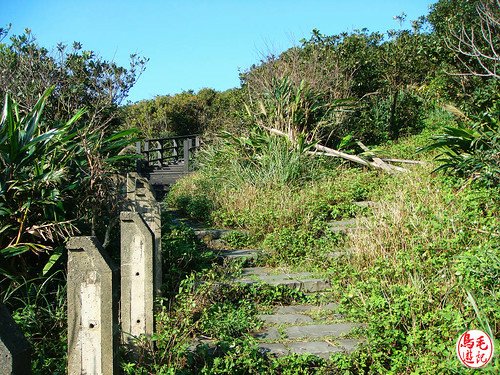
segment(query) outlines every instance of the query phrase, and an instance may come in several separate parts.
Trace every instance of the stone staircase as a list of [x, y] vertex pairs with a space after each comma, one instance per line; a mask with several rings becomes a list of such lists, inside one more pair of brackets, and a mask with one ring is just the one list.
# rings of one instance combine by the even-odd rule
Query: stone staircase
[[[260, 332], [254, 333], [254, 337], [259, 339], [261, 351], [275, 355], [285, 355], [293, 353], [300, 354], [312, 354], [327, 359], [331, 354], [339, 352], [351, 353], [358, 346], [361, 340], [352, 338], [348, 338], [354, 328], [362, 326], [355, 323], [343, 322], [340, 315], [335, 313], [337, 306], [333, 302], [325, 305], [294, 305], [277, 307], [271, 314], [257, 316], [265, 323], [266, 327]], [[324, 313], [329, 313], [326, 317]]]
[[[257, 316], [265, 324], [260, 331], [251, 333], [258, 342], [261, 352], [271, 355], [280, 356], [291, 354], [310, 354], [327, 359], [334, 353], [349, 353], [355, 350], [363, 340], [355, 337], [355, 330], [364, 325], [358, 323], [346, 322], [343, 316], [337, 313], [337, 303], [332, 303], [320, 305], [291, 305], [275, 307], [271, 312]], [[328, 292], [331, 286], [327, 279], [308, 272], [291, 272], [282, 268], [260, 267], [245, 267], [231, 282], [243, 284], [265, 284], [275, 286], [284, 286], [310, 294]], [[254, 249], [224, 249], [223, 242], [223, 236], [229, 231], [214, 229], [203, 229], [197, 228], [194, 233], [203, 240], [217, 253], [220, 258], [231, 260], [238, 260], [243, 264], [254, 264], [262, 252]], [[329, 223], [333, 232], [343, 232], [354, 225], [354, 219]]]

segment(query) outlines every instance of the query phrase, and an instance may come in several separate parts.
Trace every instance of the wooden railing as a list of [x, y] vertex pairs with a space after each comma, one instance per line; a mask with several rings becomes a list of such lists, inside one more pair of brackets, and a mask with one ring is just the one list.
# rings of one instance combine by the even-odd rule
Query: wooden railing
[[137, 143], [137, 153], [141, 154], [145, 157], [138, 163], [138, 173], [150, 173], [156, 171], [162, 170], [170, 166], [177, 165], [182, 165], [185, 172], [189, 172], [189, 166], [195, 151], [200, 147], [200, 137], [197, 135], [182, 136], [146, 139]]

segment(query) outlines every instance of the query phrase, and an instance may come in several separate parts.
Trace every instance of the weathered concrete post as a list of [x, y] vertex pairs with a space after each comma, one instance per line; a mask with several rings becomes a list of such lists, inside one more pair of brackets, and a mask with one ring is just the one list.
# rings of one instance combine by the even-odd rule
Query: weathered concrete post
[[140, 214], [154, 235], [154, 249], [153, 253], [154, 259], [154, 288], [155, 296], [161, 296], [162, 274], [161, 236], [161, 209], [160, 205], [156, 200], [152, 189], [147, 179], [141, 177], [135, 173], [129, 173], [127, 180], [127, 197], [128, 201], [132, 202], [133, 210]]
[[191, 143], [190, 139], [184, 139], [183, 143], [184, 159], [184, 170], [185, 172], [189, 172], [189, 157], [190, 143]]
[[117, 334], [118, 323], [117, 318], [117, 287], [115, 273], [116, 269], [107, 255], [95, 237], [73, 237], [67, 242], [68, 254], [67, 296], [68, 300], [68, 375], [93, 374], [116, 374]]
[[31, 350], [28, 342], [4, 305], [0, 303], [0, 375], [20, 375], [31, 374], [31, 363], [30, 354]]
[[153, 252], [154, 244], [154, 235], [142, 218], [137, 212], [121, 212], [120, 218], [121, 222], [121, 300], [120, 304], [121, 316], [122, 342], [130, 344], [132, 338], [143, 334], [152, 335], [154, 328], [154, 290], [153, 286], [154, 266]]

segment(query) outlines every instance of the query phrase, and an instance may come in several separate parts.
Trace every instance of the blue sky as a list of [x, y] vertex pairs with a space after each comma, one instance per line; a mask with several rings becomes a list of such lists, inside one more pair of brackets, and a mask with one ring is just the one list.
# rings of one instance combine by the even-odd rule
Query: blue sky
[[132, 53], [138, 53], [150, 59], [145, 72], [131, 91], [128, 100], [133, 101], [152, 98], [157, 95], [175, 94], [184, 90], [210, 87], [221, 90], [239, 86], [238, 73], [258, 62], [262, 55], [269, 52], [278, 53], [298, 43], [300, 39], [309, 37], [312, 29], [317, 28], [324, 34], [330, 35], [367, 27], [370, 31], [383, 31], [400, 28], [393, 17], [403, 12], [407, 14], [406, 27], [410, 25], [409, 21], [428, 13], [428, 7], [435, 1], [425, 0], [308, 0], [163, 0], [144, 0], [140, 1], [122, 0], [38, 0], [0, 0], [0, 27], [12, 22], [11, 34], [20, 34], [27, 26], [31, 29], [41, 46], [51, 49], [59, 42], [81, 41], [84, 49], [93, 50], [104, 59], [113, 60], [123, 66], [128, 66], [128, 56]]

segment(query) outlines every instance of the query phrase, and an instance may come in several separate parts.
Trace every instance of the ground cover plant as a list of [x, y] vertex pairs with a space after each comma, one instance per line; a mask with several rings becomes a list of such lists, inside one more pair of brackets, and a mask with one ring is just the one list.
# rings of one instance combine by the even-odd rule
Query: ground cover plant
[[[164, 271], [163, 297], [156, 301], [156, 333], [151, 337], [139, 337], [140, 355], [132, 358], [123, 347], [119, 358], [123, 374], [342, 374], [473, 373], [460, 364], [454, 352], [457, 338], [467, 329], [478, 328], [495, 338], [495, 346], [500, 348], [500, 231], [498, 65], [498, 12], [496, 0], [438, 0], [428, 16], [414, 21], [411, 30], [390, 30], [386, 35], [362, 30], [328, 36], [315, 29], [307, 40], [277, 56], [271, 55], [241, 74], [241, 87], [221, 93], [208, 88], [118, 107], [144, 67], [145, 60], [133, 55], [129, 71], [105, 61], [76, 43], [71, 51], [64, 45], [56, 46], [57, 58], [36, 43], [29, 31], [2, 44], [7, 32], [0, 28], [0, 93], [7, 94], [0, 129], [0, 301], [6, 304], [34, 348], [33, 373], [65, 373], [66, 327], [64, 240], [76, 233], [97, 235], [116, 258], [118, 250], [109, 222], [120, 208], [112, 173], [131, 167], [125, 148], [132, 142], [135, 131], [127, 130], [139, 123], [142, 136], [204, 133], [194, 172], [171, 187], [164, 203], [162, 222]], [[328, 360], [309, 355], [291, 355], [278, 358], [262, 354], [251, 332], [262, 327], [257, 315], [282, 304], [337, 302], [345, 319], [365, 323], [356, 333], [365, 341], [353, 354], [337, 353]], [[221, 261], [211, 247], [198, 239], [182, 218], [197, 224], [233, 230], [220, 240], [230, 248], [260, 248], [264, 252], [255, 265], [314, 272], [329, 280], [332, 289], [317, 297], [282, 287], [231, 284], [227, 281], [241, 273], [242, 263]], [[355, 218], [355, 225], [344, 233], [332, 231], [331, 222]], [[482, 372], [494, 374], [500, 371], [498, 354]], [[35, 66], [43, 79], [34, 79], [30, 66]]]
[[[265, 164], [247, 164], [248, 157], [223, 163], [216, 150], [209, 150], [200, 160], [201, 169], [174, 187], [166, 201], [179, 209], [189, 205], [192, 199], [205, 199], [211, 204], [202, 206], [203, 217], [198, 215], [196, 210], [185, 213], [214, 225], [248, 230], [248, 236], [265, 249], [264, 265], [282, 266], [291, 265], [303, 270], [322, 270], [331, 279], [333, 294], [328, 298], [340, 300], [342, 312], [352, 319], [366, 322], [366, 345], [353, 355], [335, 355], [331, 362], [308, 366], [304, 373], [408, 373], [460, 373], [466, 371], [456, 358], [455, 343], [460, 333], [470, 328], [482, 329], [495, 338], [499, 333], [498, 285], [499, 259], [499, 211], [498, 188], [462, 177], [451, 177], [433, 172], [440, 164], [433, 159], [440, 154], [430, 149], [418, 152], [422, 145], [431, 144], [433, 135], [442, 127], [452, 126], [454, 116], [439, 108], [426, 120], [432, 130], [383, 145], [378, 152], [387, 155], [395, 154], [401, 158], [420, 157], [427, 165], [417, 165], [408, 173], [390, 176], [383, 173], [358, 168], [354, 169], [319, 163], [309, 176], [290, 181], [282, 180], [268, 181], [263, 173], [252, 173], [252, 179], [243, 178], [242, 168], [266, 168]], [[328, 232], [325, 224], [328, 220], [352, 217], [359, 216], [356, 227], [343, 238]], [[324, 255], [340, 247], [350, 248], [348, 255], [333, 259]], [[379, 203], [367, 209], [356, 207], [352, 202], [369, 199]], [[284, 360], [267, 359], [266, 371]], [[273, 165], [278, 177], [287, 164]], [[485, 372], [493, 373], [498, 370], [498, 359]], [[240, 147], [239, 143], [224, 143], [221, 148]], [[214, 366], [213, 373], [225, 373], [223, 369]], [[204, 157], [213, 158], [215, 167]], [[293, 364], [303, 361], [292, 357]]]

